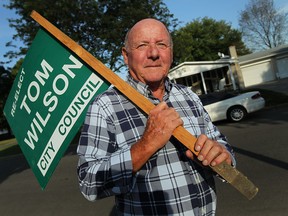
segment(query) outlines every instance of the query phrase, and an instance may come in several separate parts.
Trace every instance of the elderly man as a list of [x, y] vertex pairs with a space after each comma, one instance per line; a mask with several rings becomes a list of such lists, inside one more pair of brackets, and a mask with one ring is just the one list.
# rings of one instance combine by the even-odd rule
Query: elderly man
[[[207, 165], [214, 166], [224, 161], [230, 164], [236, 164], [232, 150], [226, 139], [212, 123], [198, 97], [189, 88], [171, 83], [167, 76], [173, 57], [173, 46], [171, 37], [164, 24], [154, 19], [144, 19], [135, 24], [127, 34], [122, 54], [129, 70], [128, 83], [157, 106], [147, 116], [118, 91], [112, 88], [95, 98], [88, 111], [79, 142], [78, 153], [80, 158], [78, 168], [79, 182], [81, 191], [86, 198], [91, 201], [110, 196], [115, 196], [116, 215], [214, 215], [216, 210], [216, 198], [213, 174]], [[195, 149], [199, 154], [197, 158], [172, 136], [173, 130], [181, 125], [197, 138]]]

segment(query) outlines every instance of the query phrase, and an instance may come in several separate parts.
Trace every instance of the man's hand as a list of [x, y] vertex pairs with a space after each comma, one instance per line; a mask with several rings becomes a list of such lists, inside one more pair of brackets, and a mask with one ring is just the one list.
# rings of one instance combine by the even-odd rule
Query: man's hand
[[170, 108], [165, 102], [162, 102], [159, 104], [150, 112], [145, 131], [142, 138], [148, 141], [149, 141], [150, 145], [154, 145], [155, 149], [157, 150], [163, 147], [169, 140], [172, 135], [174, 130], [179, 126], [183, 124], [183, 122], [179, 115], [175, 110], [174, 108]]
[[153, 154], [164, 146], [169, 140], [172, 135], [174, 130], [179, 126], [183, 124], [183, 122], [179, 115], [174, 108], [170, 108], [165, 102], [162, 102], [156, 106], [149, 114], [149, 116], [144, 133], [141, 139], [131, 147], [131, 154], [133, 166], [133, 173], [137, 172], [147, 161]]
[[[195, 150], [199, 153], [197, 157], [198, 160], [201, 161], [204, 166], [208, 166], [209, 165], [214, 166], [223, 162], [224, 161], [231, 165], [232, 162], [230, 154], [226, 148], [222, 145], [217, 142], [210, 139], [205, 135], [203, 134], [198, 137], [198, 138], [195, 144]], [[195, 157], [191, 151], [187, 149], [186, 154], [186, 156], [192, 159]]]

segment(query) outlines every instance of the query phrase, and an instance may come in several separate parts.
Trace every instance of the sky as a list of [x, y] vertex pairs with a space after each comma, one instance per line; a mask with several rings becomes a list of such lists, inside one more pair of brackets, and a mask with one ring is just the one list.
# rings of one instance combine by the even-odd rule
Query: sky
[[[174, 18], [176, 18], [181, 22], [181, 26], [183, 26], [187, 23], [199, 18], [207, 17], [215, 19], [217, 21], [224, 20], [228, 23], [234, 28], [239, 28], [238, 21], [239, 15], [242, 10], [244, 10], [246, 5], [248, 4], [249, 0], [176, 0], [162, 0], [167, 6], [170, 12], [170, 13], [174, 14]], [[0, 62], [8, 60], [3, 57], [3, 56], [8, 50], [5, 45], [8, 42], [12, 39], [13, 34], [15, 34], [15, 30], [9, 27], [8, 18], [15, 18], [15, 12], [7, 9], [3, 7], [3, 4], [7, 4], [10, 0], [0, 0]], [[288, 11], [288, 0], [274, 0], [276, 7], [286, 11]], [[16, 62], [16, 60], [11, 63], [4, 65], [5, 68], [13, 66]], [[22, 44], [19, 41], [18, 44]]]

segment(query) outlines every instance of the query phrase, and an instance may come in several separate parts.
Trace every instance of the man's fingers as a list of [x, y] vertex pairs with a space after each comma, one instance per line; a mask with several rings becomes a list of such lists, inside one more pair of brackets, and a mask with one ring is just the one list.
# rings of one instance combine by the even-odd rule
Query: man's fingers
[[224, 161], [225, 161], [229, 164], [231, 164], [232, 161], [231, 160], [229, 153], [225, 151], [224, 151], [216, 157], [210, 164], [212, 165], [210, 166], [214, 166], [223, 162]]
[[201, 134], [197, 139], [196, 143], [195, 144], [195, 151], [200, 152], [205, 143], [207, 139], [207, 136], [203, 134]]
[[167, 106], [166, 102], [163, 101], [161, 102], [156, 106], [155, 107], [155, 108], [151, 111], [156, 112], [167, 109], [168, 108], [168, 104]]
[[223, 147], [218, 144], [215, 144], [209, 151], [205, 158], [204, 162], [203, 160], [203, 165], [210, 165], [214, 166], [226, 160], [229, 156], [229, 154], [225, 151]]
[[192, 159], [193, 161], [194, 157], [193, 153], [189, 150], [186, 151], [186, 156], [191, 159]]
[[154, 120], [159, 121], [163, 121], [168, 124], [171, 122], [176, 125], [178, 126], [183, 124], [183, 122], [179, 115], [175, 110], [174, 108], [170, 107], [164, 102], [162, 101], [150, 112], [149, 117], [153, 117]]
[[231, 159], [230, 155], [225, 148], [218, 143], [210, 139], [205, 135], [200, 135], [197, 140], [195, 144], [195, 150], [199, 152], [197, 159], [202, 162], [203, 165], [205, 166], [209, 165], [214, 166], [221, 163], [221, 162], [225, 161], [229, 164], [231, 164]]

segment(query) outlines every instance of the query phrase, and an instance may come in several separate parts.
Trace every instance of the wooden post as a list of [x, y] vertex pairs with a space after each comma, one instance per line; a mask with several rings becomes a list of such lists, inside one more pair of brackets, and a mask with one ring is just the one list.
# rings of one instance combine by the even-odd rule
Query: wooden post
[[236, 60], [237, 61], [233, 64], [235, 65], [231, 65], [232, 72], [235, 76], [236, 75], [239, 88], [242, 89], [246, 88], [245, 87], [243, 76], [238, 60], [238, 57], [235, 46], [230, 46], [229, 49], [229, 51], [231, 58]]

